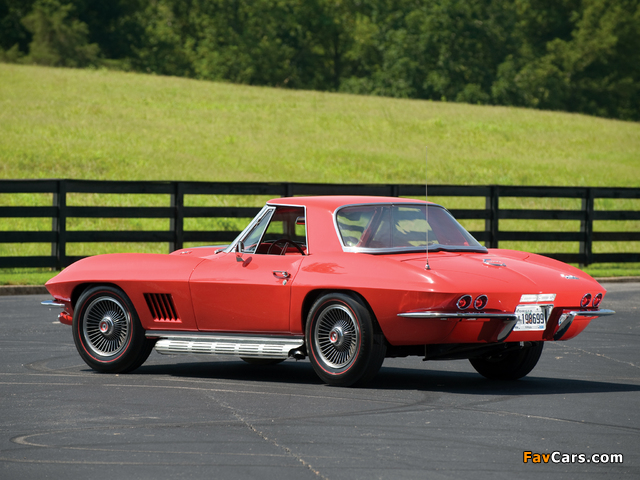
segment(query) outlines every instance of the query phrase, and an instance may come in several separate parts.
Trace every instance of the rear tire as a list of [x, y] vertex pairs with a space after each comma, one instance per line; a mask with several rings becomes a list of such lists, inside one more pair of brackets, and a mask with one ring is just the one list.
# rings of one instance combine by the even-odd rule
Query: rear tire
[[314, 371], [323, 381], [331, 385], [340, 386], [362, 385], [371, 380], [379, 370], [384, 360], [386, 349], [385, 337], [380, 333], [375, 332], [373, 319], [369, 311], [359, 298], [340, 293], [331, 293], [323, 296], [316, 301], [310, 310], [305, 329], [306, 348]]
[[85, 363], [95, 370], [106, 373], [123, 373], [131, 371], [141, 366], [148, 357], [155, 342], [146, 338], [133, 304], [121, 289], [110, 286], [98, 286], [87, 289], [80, 297], [75, 308], [72, 325], [74, 342], [79, 353]]
[[489, 379], [496, 380], [516, 380], [525, 376], [535, 367], [542, 353], [544, 342], [535, 342], [532, 346], [523, 348], [519, 350], [496, 355], [479, 358], [471, 358], [470, 362], [477, 372]]

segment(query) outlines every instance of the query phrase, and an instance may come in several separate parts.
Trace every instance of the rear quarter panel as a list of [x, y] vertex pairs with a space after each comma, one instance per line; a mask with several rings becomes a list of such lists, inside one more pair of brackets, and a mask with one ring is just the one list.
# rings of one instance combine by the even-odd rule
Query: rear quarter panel
[[[430, 343], [459, 343], [492, 341], [498, 320], [494, 320], [491, 325], [480, 319], [476, 323], [417, 318], [397, 317], [398, 313], [416, 310], [456, 311], [455, 302], [461, 294], [487, 294], [490, 299], [485, 311], [497, 313], [513, 313], [523, 294], [556, 293], [555, 307], [577, 308], [584, 293], [606, 292], [595, 280], [573, 267], [546, 258], [520, 252], [505, 252], [510, 259], [509, 264], [517, 268], [501, 270], [483, 265], [482, 258], [471, 259], [469, 255], [463, 260], [460, 255], [441, 252], [430, 256], [431, 270], [425, 270], [426, 261], [421, 259], [402, 261], [383, 255], [370, 255], [358, 253], [345, 253], [312, 255], [305, 259], [292, 288], [292, 307], [291, 330], [296, 333], [302, 333], [309, 302], [304, 300], [316, 291], [346, 290], [355, 292], [362, 296], [370, 306], [388, 341], [393, 345], [414, 345]], [[535, 341], [543, 339], [542, 332], [514, 333], [513, 341]], [[561, 276], [561, 271], [577, 275], [578, 280], [569, 280]], [[479, 257], [496, 256], [500, 251], [494, 250], [488, 255], [475, 255]]]
[[[451, 287], [445, 279], [437, 280], [438, 274], [426, 275], [418, 270], [382, 256], [365, 255], [352, 253], [316, 255], [305, 258], [292, 289], [291, 330], [295, 333], [303, 333], [305, 318], [305, 298], [317, 291], [350, 291], [361, 295], [369, 305], [389, 342], [393, 344], [410, 344], [418, 338], [426, 339], [431, 335], [441, 336], [443, 332], [424, 329], [424, 322], [417, 322], [413, 319], [406, 319], [396, 316], [399, 312], [414, 309], [416, 304], [438, 308], [450, 304]], [[421, 339], [417, 343], [425, 343]]]

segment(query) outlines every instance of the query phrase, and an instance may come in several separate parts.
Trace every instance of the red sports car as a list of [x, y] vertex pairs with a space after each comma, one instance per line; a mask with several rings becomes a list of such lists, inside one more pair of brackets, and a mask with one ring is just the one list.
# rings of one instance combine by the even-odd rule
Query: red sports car
[[545, 341], [567, 340], [581, 333], [593, 318], [615, 313], [598, 308], [606, 292], [599, 283], [578, 269], [546, 257], [510, 250], [488, 249], [481, 245], [442, 206], [418, 200], [380, 197], [329, 196], [280, 198], [269, 201], [237, 239], [228, 246], [183, 249], [169, 254], [118, 254], [94, 256], [74, 263], [46, 284], [54, 299], [43, 304], [64, 307], [59, 321], [72, 326], [77, 352], [90, 367], [101, 372], [128, 372], [142, 365], [154, 347], [161, 354], [212, 354], [235, 355], [251, 363], [277, 363], [288, 358], [302, 359], [308, 356], [316, 373], [326, 383], [345, 386], [365, 383], [377, 373], [386, 357], [420, 356], [426, 360], [467, 358], [479, 373], [491, 379], [513, 380], [527, 375], [536, 365]]

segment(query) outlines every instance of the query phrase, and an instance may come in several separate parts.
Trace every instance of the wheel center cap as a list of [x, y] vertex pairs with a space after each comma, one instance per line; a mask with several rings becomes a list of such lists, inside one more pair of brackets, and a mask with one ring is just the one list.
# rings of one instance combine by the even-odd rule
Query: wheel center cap
[[341, 327], [334, 327], [331, 331], [329, 335], [329, 339], [332, 344], [336, 345], [340, 345], [342, 342], [344, 334]]
[[102, 334], [108, 335], [113, 332], [114, 327], [114, 323], [112, 319], [111, 318], [107, 316], [102, 319], [99, 323], [99, 329]]

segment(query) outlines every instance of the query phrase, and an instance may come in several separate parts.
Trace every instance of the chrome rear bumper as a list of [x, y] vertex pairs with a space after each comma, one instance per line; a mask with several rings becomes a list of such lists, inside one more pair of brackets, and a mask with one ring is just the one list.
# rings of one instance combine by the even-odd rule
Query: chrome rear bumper
[[565, 334], [567, 332], [573, 321], [577, 317], [598, 317], [612, 315], [616, 312], [612, 310], [602, 309], [603, 310], [591, 311], [572, 311], [562, 314], [558, 320], [558, 329], [554, 335], [554, 340], [560, 340]]

